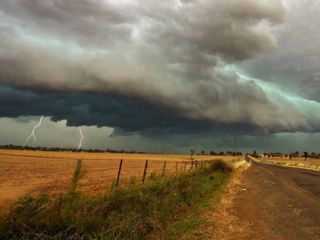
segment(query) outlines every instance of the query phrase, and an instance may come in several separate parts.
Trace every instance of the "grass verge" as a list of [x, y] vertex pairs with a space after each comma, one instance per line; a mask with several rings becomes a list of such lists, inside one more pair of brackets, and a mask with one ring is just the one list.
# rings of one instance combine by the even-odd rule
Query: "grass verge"
[[51, 200], [45, 193], [39, 197], [26, 196], [18, 201], [7, 216], [0, 220], [0, 239], [148, 239], [153, 236], [166, 239], [177, 239], [179, 235], [183, 234], [194, 225], [201, 224], [194, 221], [188, 221], [199, 208], [205, 204], [204, 200], [213, 196], [218, 193], [225, 182], [231, 170], [223, 161], [219, 161], [207, 168], [200, 168], [194, 171], [173, 178], [161, 178], [154, 175], [143, 185], [131, 185], [113, 190], [102, 196], [91, 197], [77, 192], [67, 194]]

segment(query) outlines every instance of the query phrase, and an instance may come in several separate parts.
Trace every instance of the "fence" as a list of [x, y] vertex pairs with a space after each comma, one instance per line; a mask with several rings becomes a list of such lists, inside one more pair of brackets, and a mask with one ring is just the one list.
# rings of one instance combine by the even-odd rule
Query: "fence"
[[[120, 183], [120, 178], [127, 180], [141, 181], [142, 184], [147, 180], [149, 176], [159, 176], [164, 177], [167, 175], [173, 175], [177, 176], [179, 174], [183, 172], [190, 171], [194, 170], [200, 167], [209, 167], [215, 160], [205, 160], [199, 161], [195, 160], [185, 161], [163, 161], [147, 160], [143, 161], [143, 168], [140, 166], [140, 170], [136, 167], [128, 167], [130, 171], [134, 170], [134, 174], [128, 174], [128, 168], [125, 176], [123, 176], [124, 172], [125, 174], [124, 167], [127, 163], [130, 166], [131, 161], [126, 161], [120, 158], [118, 168], [114, 177], [111, 187], [118, 187]], [[71, 191], [75, 191], [77, 183], [78, 183], [81, 172], [82, 160], [78, 159], [76, 164], [73, 176], [71, 183]], [[141, 174], [139, 177], [139, 173]]]
[[[203, 166], [209, 165], [215, 158], [210, 156], [211, 160], [201, 160], [193, 161], [182, 158], [175, 160], [176, 156], [171, 156], [163, 155], [155, 156], [162, 159], [154, 159], [140, 158], [144, 155], [129, 155], [122, 159], [117, 158], [106, 158], [102, 159], [105, 155], [84, 155], [81, 160], [70, 158], [68, 154], [62, 155], [51, 155], [37, 156], [17, 155], [0, 155], [0, 195], [2, 190], [6, 192], [10, 191], [20, 194], [28, 192], [40, 192], [44, 191], [54, 195], [62, 192], [78, 190], [91, 193], [95, 193], [105, 191], [113, 186], [114, 187], [127, 183], [142, 183], [147, 181], [154, 175], [165, 177], [166, 176], [172, 176]], [[220, 156], [215, 159], [221, 159]]]

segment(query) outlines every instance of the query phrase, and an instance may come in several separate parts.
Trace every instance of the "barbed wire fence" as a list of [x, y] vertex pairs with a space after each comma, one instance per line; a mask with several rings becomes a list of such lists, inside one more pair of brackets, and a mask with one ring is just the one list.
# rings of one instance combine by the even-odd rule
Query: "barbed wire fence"
[[[123, 160], [125, 159], [120, 159], [117, 169], [113, 169], [115, 174], [114, 174], [112, 183], [111, 184], [111, 188], [117, 188], [122, 181], [120, 180], [125, 180], [136, 183], [136, 182], [145, 183], [149, 179], [156, 177], [178, 176], [179, 174], [184, 173], [195, 170], [199, 168], [203, 168], [211, 166], [218, 159], [212, 160], [203, 160], [173, 161], [168, 161], [150, 160], [140, 161], [140, 166], [136, 166], [138, 162], [129, 161]], [[71, 191], [75, 191], [80, 178], [83, 159], [79, 159], [76, 164], [71, 182]], [[135, 166], [129, 166], [133, 163]]]
[[0, 187], [19, 193], [32, 193], [36, 194], [44, 192], [50, 195], [58, 195], [64, 192], [75, 191], [86, 192], [95, 194], [107, 191], [110, 189], [131, 184], [142, 184], [156, 178], [163, 178], [170, 177], [196, 170], [198, 168], [207, 167], [220, 158], [212, 158], [211, 160], [199, 159], [195, 160], [187, 159], [167, 159], [120, 158], [87, 158], [84, 156], [79, 159], [75, 158], [67, 158], [58, 156], [50, 157], [24, 156], [6, 156], [2, 162], [2, 167], [0, 177]]

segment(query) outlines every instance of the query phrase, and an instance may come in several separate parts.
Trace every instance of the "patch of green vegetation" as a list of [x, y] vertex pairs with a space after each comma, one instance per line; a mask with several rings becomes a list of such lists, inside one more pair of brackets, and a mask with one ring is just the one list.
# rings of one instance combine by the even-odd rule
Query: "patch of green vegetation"
[[203, 199], [213, 196], [220, 190], [231, 170], [224, 162], [219, 161], [207, 168], [201, 168], [176, 177], [166, 178], [157, 177], [153, 174], [151, 179], [144, 184], [136, 185], [132, 184], [113, 190], [102, 196], [91, 197], [77, 192], [70, 192], [53, 200], [44, 194], [37, 198], [26, 196], [18, 201], [7, 216], [0, 221], [0, 239], [128, 239], [146, 239], [152, 236], [161, 235], [165, 239], [177, 239], [180, 235], [201, 224], [201, 220], [191, 221], [190, 216], [204, 203]]
[[225, 186], [228, 175], [225, 171], [221, 172], [217, 172], [211, 175], [211, 177], [202, 179], [202, 184], [198, 190], [198, 194], [202, 196], [201, 198], [194, 202], [194, 203], [184, 214], [180, 214], [180, 217], [174, 223], [167, 226], [165, 230], [162, 234], [157, 236], [157, 239], [172, 239], [170, 240], [181, 239], [189, 240], [198, 239], [210, 239], [210, 236], [205, 235], [205, 233], [199, 233], [198, 228], [202, 225], [207, 224], [206, 219], [203, 218], [204, 212], [212, 208], [212, 202], [218, 200], [218, 198], [223, 191]]

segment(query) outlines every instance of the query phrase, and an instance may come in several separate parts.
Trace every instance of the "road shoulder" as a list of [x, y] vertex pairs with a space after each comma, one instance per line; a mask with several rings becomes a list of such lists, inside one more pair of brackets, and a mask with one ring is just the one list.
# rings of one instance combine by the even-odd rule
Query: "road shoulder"
[[239, 193], [247, 190], [243, 184], [243, 177], [249, 166], [248, 165], [242, 166], [234, 172], [228, 184], [224, 193], [221, 197], [218, 202], [213, 202], [206, 212], [201, 216], [206, 220], [206, 224], [201, 226], [197, 231], [203, 235], [203, 239], [222, 240], [228, 240], [255, 239], [256, 234], [253, 232], [251, 227], [249, 223], [240, 219], [240, 218], [235, 215], [234, 210], [234, 203], [236, 198]]

